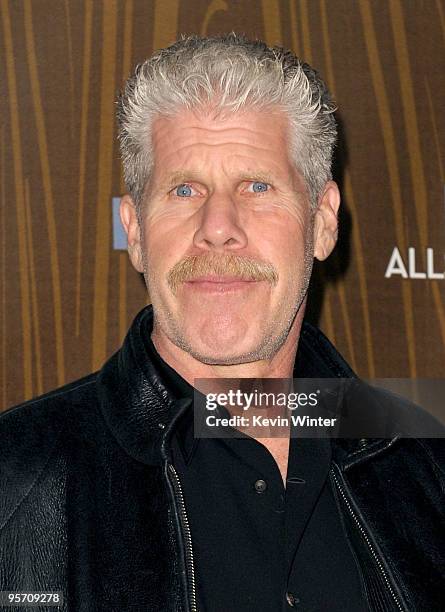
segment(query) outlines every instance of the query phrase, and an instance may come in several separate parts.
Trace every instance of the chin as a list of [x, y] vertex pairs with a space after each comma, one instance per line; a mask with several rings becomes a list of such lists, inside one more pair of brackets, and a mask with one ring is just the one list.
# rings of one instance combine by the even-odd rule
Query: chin
[[200, 362], [207, 365], [236, 365], [271, 359], [286, 341], [295, 313], [289, 319], [259, 317], [252, 312], [250, 317], [243, 315], [228, 313], [220, 313], [216, 316], [204, 311], [198, 316], [191, 316], [187, 314], [180, 316], [172, 310], [166, 310], [161, 311], [164, 316], [157, 318], [164, 333], [172, 343]]
[[266, 338], [262, 337], [255, 341], [243, 342], [243, 346], [235, 341], [228, 344], [226, 349], [222, 348], [220, 339], [216, 338], [213, 346], [202, 342], [190, 341], [184, 338], [171, 338], [174, 342], [196, 359], [201, 362], [208, 365], [235, 365], [249, 363], [269, 359], [274, 356], [285, 340], [287, 333], [280, 334], [282, 335]]
[[202, 363], [209, 365], [236, 365], [258, 361], [253, 355], [238, 354], [226, 355], [219, 353], [210, 354], [208, 353], [203, 353], [190, 347], [188, 351], [193, 357]]

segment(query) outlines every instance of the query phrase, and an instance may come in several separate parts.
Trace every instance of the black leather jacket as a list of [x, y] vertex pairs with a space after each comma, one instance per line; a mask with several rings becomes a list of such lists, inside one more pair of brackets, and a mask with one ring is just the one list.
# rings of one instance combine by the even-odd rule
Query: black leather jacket
[[[77, 612], [175, 611], [188, 612], [196, 609], [192, 544], [179, 480], [170, 459], [170, 440], [175, 424], [189, 400], [182, 400], [173, 408], [173, 401], [146, 353], [140, 327], [152, 324], [152, 309], [148, 306], [136, 317], [120, 350], [96, 373], [5, 412], [0, 419], [0, 591], [64, 591], [64, 605], [59, 609]], [[386, 439], [334, 440], [330, 476], [363, 578], [370, 611], [445, 611], [443, 596], [445, 559], [444, 446], [440, 439], [401, 439], [396, 436]], [[302, 330], [297, 359], [300, 376], [348, 377], [354, 374], [320, 331], [305, 323]], [[381, 407], [385, 400], [379, 397], [375, 405]], [[42, 605], [39, 610], [55, 610]]]

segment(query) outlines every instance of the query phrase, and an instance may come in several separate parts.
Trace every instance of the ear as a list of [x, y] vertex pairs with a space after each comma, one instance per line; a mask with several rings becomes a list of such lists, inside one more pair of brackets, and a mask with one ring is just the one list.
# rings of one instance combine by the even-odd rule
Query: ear
[[341, 199], [339, 190], [337, 184], [333, 181], [328, 181], [325, 186], [318, 202], [318, 206], [315, 212], [314, 231], [314, 256], [321, 261], [327, 258], [334, 248], [338, 237], [338, 211]]
[[131, 197], [127, 194], [121, 198], [120, 207], [120, 218], [127, 235], [127, 248], [131, 262], [138, 272], [144, 272], [141, 239], [141, 233], [136, 211], [136, 207]]

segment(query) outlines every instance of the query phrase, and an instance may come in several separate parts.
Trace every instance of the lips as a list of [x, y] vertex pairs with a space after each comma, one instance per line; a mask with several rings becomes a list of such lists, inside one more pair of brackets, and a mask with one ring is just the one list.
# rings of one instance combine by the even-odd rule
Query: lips
[[204, 276], [200, 276], [184, 282], [184, 285], [190, 289], [202, 292], [215, 293], [228, 293], [252, 287], [261, 282], [262, 281], [249, 280], [239, 276], [227, 276], [208, 275]]
[[240, 276], [225, 276], [209, 275], [198, 277], [185, 282], [192, 283], [216, 283], [218, 284], [223, 283], [246, 282], [257, 282], [254, 280], [246, 279]]

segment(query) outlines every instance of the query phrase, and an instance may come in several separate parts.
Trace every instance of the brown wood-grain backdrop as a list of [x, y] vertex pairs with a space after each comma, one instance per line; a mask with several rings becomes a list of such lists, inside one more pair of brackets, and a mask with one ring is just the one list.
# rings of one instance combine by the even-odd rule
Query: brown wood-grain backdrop
[[444, 271], [445, 239], [444, 165], [445, 161], [445, 5], [438, 0], [0, 0], [0, 181], [1, 185], [0, 276], [1, 289], [0, 410], [96, 370], [118, 347], [133, 317], [148, 300], [141, 277], [131, 268], [126, 252], [112, 249], [111, 198], [123, 192], [114, 118], [115, 95], [136, 64], [183, 33], [215, 34], [233, 30], [289, 47], [320, 71], [336, 97], [343, 140], [337, 155], [336, 172], [344, 198], [340, 243], [333, 260], [318, 268], [310, 313], [362, 376], [395, 377], [442, 377], [445, 363], [445, 280], [383, 277], [395, 245], [407, 263], [407, 247], [415, 248], [417, 270], [425, 270], [425, 248], [433, 248], [436, 271]]

